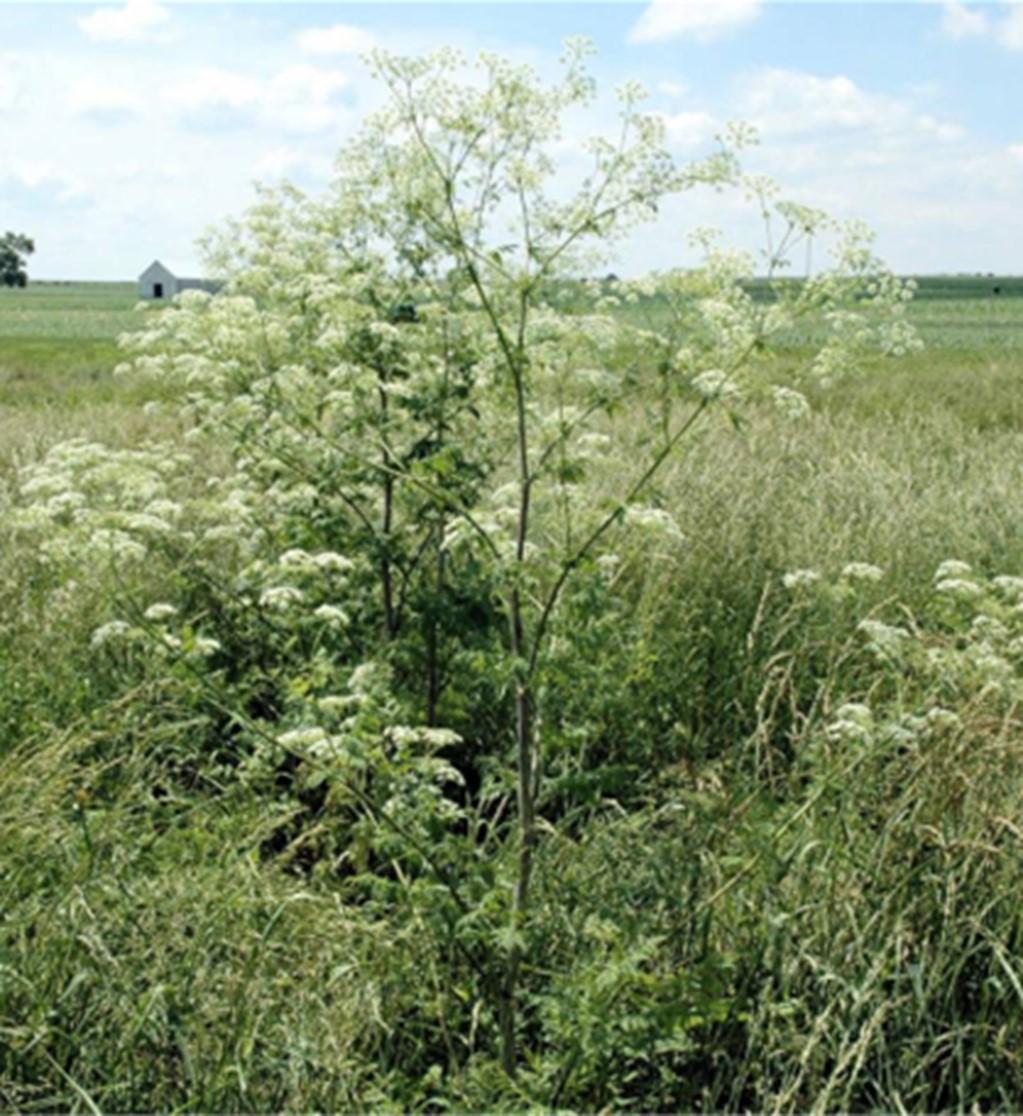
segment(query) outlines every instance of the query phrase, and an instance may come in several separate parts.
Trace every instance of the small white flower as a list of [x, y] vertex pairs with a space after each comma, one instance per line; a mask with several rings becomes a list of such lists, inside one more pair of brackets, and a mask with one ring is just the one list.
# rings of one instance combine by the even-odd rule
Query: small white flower
[[327, 551], [318, 553], [312, 559], [315, 565], [322, 570], [334, 572], [346, 572], [354, 568], [351, 560], [335, 552]]
[[857, 625], [858, 630], [866, 637], [868, 647], [877, 654], [884, 658], [898, 658], [902, 652], [904, 646], [911, 638], [910, 633], [901, 627], [887, 624], [881, 621], [869, 619], [865, 619]]
[[842, 570], [842, 577], [852, 580], [875, 582], [880, 581], [885, 572], [878, 566], [861, 562], [852, 562], [845, 565]]
[[148, 607], [144, 613], [145, 619], [154, 622], [158, 622], [167, 619], [176, 615], [178, 611], [176, 607], [168, 603], [156, 603]]
[[356, 668], [349, 677], [348, 684], [353, 693], [360, 696], [368, 695], [374, 687], [381, 679], [381, 669], [379, 664], [370, 661], [362, 664]]
[[825, 730], [828, 737], [836, 741], [856, 741], [866, 743], [872, 738], [874, 727], [874, 720], [872, 712], [865, 704], [852, 702], [844, 704], [836, 710], [835, 717]]
[[993, 583], [996, 588], [1007, 598], [1012, 601], [1019, 600], [1023, 595], [1023, 577], [1002, 575], [994, 578]]
[[596, 560], [597, 567], [600, 574], [605, 580], [609, 581], [613, 580], [621, 567], [621, 558], [616, 554], [612, 553], [608, 553], [599, 556]]
[[422, 740], [426, 743], [437, 748], [446, 748], [461, 743], [462, 737], [453, 730], [442, 728], [424, 728], [419, 730]]
[[1009, 630], [1002, 622], [995, 618], [987, 615], [982, 614], [975, 616], [971, 624], [970, 631], [971, 637], [977, 640], [990, 641], [997, 643], [1005, 641], [1009, 636]]
[[278, 742], [287, 749], [309, 748], [323, 743], [327, 738], [327, 732], [320, 726], [307, 726], [289, 730], [278, 736]]
[[950, 559], [942, 562], [938, 567], [934, 575], [934, 581], [938, 582], [946, 579], [963, 578], [971, 576], [973, 572], [971, 567], [968, 563], [958, 560]]
[[317, 699], [317, 707], [323, 712], [330, 715], [344, 715], [353, 711], [359, 704], [359, 698], [351, 695], [326, 695]]
[[139, 512], [125, 516], [124, 523], [127, 528], [138, 531], [148, 531], [164, 534], [170, 532], [172, 528], [166, 521], [159, 517], [148, 513]]
[[299, 548], [294, 548], [286, 551], [279, 556], [278, 561], [278, 565], [283, 568], [303, 569], [307, 568], [313, 564], [312, 556], [305, 551]]
[[350, 623], [350, 619], [347, 613], [339, 607], [328, 604], [324, 604], [317, 607], [314, 611], [313, 615], [324, 622], [329, 626], [333, 628], [344, 628]]
[[772, 389], [772, 399], [776, 408], [788, 418], [796, 420], [806, 417], [810, 412], [810, 405], [803, 393], [781, 386]]
[[284, 611], [304, 600], [304, 595], [298, 588], [291, 586], [278, 586], [265, 589], [260, 596], [260, 603], [262, 607], [274, 609], [280, 611]]
[[949, 577], [937, 582], [935, 591], [964, 600], [976, 599], [984, 594], [984, 589], [976, 583], [963, 578]]
[[113, 620], [96, 629], [92, 635], [90, 643], [94, 650], [108, 643], [129, 639], [136, 634], [135, 630], [126, 622], [119, 620]]
[[680, 541], [685, 538], [677, 523], [670, 513], [663, 509], [638, 506], [631, 506], [626, 509], [625, 518], [627, 523], [635, 525], [641, 528], [663, 533]]
[[336, 758], [342, 753], [343, 745], [341, 739], [330, 736], [321, 726], [308, 726], [291, 730], [282, 734], [277, 738], [279, 743], [290, 751], [299, 751], [320, 759]]
[[785, 588], [792, 590], [810, 587], [820, 581], [820, 575], [817, 571], [810, 569], [798, 569], [786, 573], [782, 578], [782, 582]]
[[721, 370], [708, 370], [695, 377], [692, 383], [694, 390], [704, 399], [710, 401], [737, 401], [741, 395], [739, 386]]

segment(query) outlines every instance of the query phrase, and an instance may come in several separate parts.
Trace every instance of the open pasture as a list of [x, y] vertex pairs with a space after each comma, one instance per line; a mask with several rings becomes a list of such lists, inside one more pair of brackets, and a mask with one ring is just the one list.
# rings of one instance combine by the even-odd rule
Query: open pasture
[[0, 462], [7, 462], [13, 452], [35, 454], [56, 440], [78, 434], [129, 442], [147, 435], [154, 423], [141, 412], [143, 402], [161, 396], [149, 386], [117, 380], [112, 373], [120, 358], [116, 337], [139, 326], [140, 319], [134, 308], [138, 301], [134, 283], [38, 282], [25, 289], [0, 288]]

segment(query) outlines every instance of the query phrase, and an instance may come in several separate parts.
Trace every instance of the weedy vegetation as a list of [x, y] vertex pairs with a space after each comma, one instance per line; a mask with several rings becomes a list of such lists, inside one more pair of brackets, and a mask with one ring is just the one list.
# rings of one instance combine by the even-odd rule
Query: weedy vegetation
[[[677, 168], [636, 86], [621, 89], [621, 133], [590, 143], [591, 171], [569, 192], [550, 155], [565, 115], [594, 97], [583, 44], [571, 44], [555, 87], [492, 55], [463, 84], [458, 57], [374, 58], [389, 101], [339, 157], [337, 182], [322, 198], [274, 190], [206, 246], [224, 290], [184, 293], [167, 309], [123, 316], [125, 292], [31, 289], [0, 297], [0, 414], [4, 516], [0, 573], [0, 1100], [19, 1111], [356, 1109], [929, 1110], [1018, 1106], [1023, 1095], [1019, 891], [1023, 878], [1019, 704], [1023, 658], [1023, 498], [1019, 459], [1019, 300], [921, 300], [873, 256], [865, 229], [835, 223], [740, 169], [749, 131], [733, 127], [707, 161]], [[704, 266], [636, 281], [594, 281], [615, 243], [670, 195], [706, 188], [742, 191], [765, 219], [766, 255], [753, 260], [700, 233]], [[831, 247], [831, 266], [799, 282], [789, 272], [810, 239]], [[116, 376], [109, 337], [125, 326]]]

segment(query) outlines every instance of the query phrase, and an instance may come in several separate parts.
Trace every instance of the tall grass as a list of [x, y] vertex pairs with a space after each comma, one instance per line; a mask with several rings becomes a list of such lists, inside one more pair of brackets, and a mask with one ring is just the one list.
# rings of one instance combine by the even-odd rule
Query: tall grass
[[[209, 753], [230, 731], [185, 677], [168, 679], [142, 662], [129, 672], [90, 646], [91, 633], [131, 595], [173, 595], [182, 570], [153, 563], [131, 580], [100, 568], [68, 589], [17, 536], [4, 535], [0, 592], [0, 1105], [21, 1111], [522, 1108], [778, 1111], [1015, 1109], [1023, 1103], [1021, 927], [1016, 897], [1023, 885], [1021, 722], [1014, 692], [871, 657], [857, 624], [868, 616], [906, 627], [927, 657], [965, 647], [970, 618], [934, 589], [935, 566], [955, 557], [985, 576], [1023, 573], [1018, 361], [977, 348], [963, 359], [950, 350], [840, 384], [801, 422], [753, 408], [741, 428], [710, 420], [649, 498], [672, 513], [682, 535], [635, 546], [611, 534], [604, 563], [581, 573], [578, 591], [611, 594], [605, 627], [585, 647], [572, 640], [570, 599], [556, 637], [545, 735], [562, 771], [541, 808], [569, 819], [540, 843], [533, 964], [524, 975], [524, 1020], [534, 1060], [513, 1085], [486, 1052], [496, 1023], [472, 997], [464, 959], [414, 913], [359, 891], [336, 861], [303, 857], [277, 839], [283, 831], [312, 843], [331, 823], [331, 802], [275, 797]], [[840, 709], [861, 702], [892, 722], [941, 706], [959, 719], [915, 735], [835, 733]], [[643, 421], [627, 414], [613, 424], [605, 487], [612, 492]], [[42, 448], [55, 433], [50, 412], [24, 400], [14, 403]], [[60, 433], [104, 425], [86, 403], [65, 410]], [[852, 561], [878, 566], [880, 580], [851, 583], [841, 572]], [[805, 592], [782, 582], [795, 569], [821, 575]], [[124, 441], [151, 430], [138, 418]]]

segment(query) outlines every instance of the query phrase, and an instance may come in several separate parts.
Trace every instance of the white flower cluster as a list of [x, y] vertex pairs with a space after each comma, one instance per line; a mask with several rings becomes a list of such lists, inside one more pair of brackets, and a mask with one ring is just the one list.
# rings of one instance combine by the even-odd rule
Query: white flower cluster
[[941, 562], [934, 575], [935, 591], [951, 598], [966, 602], [983, 597], [985, 593], [983, 586], [976, 580], [971, 566], [965, 562], [952, 559]]
[[872, 582], [878, 582], [883, 578], [884, 572], [879, 566], [862, 562], [850, 562], [845, 565], [840, 573], [842, 577], [851, 581]]
[[[951, 634], [946, 630], [932, 631], [919, 627], [909, 628], [868, 617], [857, 625], [867, 649], [885, 663], [898, 666], [904, 684], [913, 683], [932, 705], [956, 695], [966, 704], [986, 699], [1015, 702], [1023, 699], [1023, 578], [1007, 575], [987, 579], [962, 560], [951, 559], [941, 563], [934, 574], [934, 586], [938, 601], [952, 605], [954, 622]], [[948, 728], [954, 720], [931, 712], [925, 724]], [[919, 732], [925, 722], [910, 718], [901, 722], [903, 731]]]
[[797, 569], [788, 572], [782, 576], [782, 583], [787, 590], [796, 591], [809, 588], [818, 584], [821, 580], [821, 576], [817, 571], [810, 569]]
[[875, 728], [874, 715], [870, 707], [862, 703], [851, 702], [841, 705], [825, 729], [826, 736], [833, 741], [845, 743], [869, 743], [873, 738]]
[[692, 382], [693, 389], [703, 400], [730, 403], [738, 402], [742, 397], [742, 392], [738, 383], [720, 370], [714, 369], [702, 372], [695, 377]]
[[782, 386], [775, 386], [771, 392], [774, 405], [785, 417], [794, 420], [798, 420], [807, 416], [810, 411], [809, 402], [803, 394], [793, 389]]
[[879, 620], [867, 618], [858, 623], [858, 630], [865, 638], [866, 644], [870, 650], [882, 660], [892, 662], [898, 662], [912, 639], [911, 633], [901, 626], [888, 624]]
[[120, 619], [109, 621], [93, 631], [90, 643], [93, 650], [106, 649], [115, 653], [135, 649], [142, 653], [159, 658], [178, 657], [195, 662], [206, 660], [221, 650], [221, 643], [213, 637], [201, 635], [186, 625], [174, 632], [168, 624], [178, 616], [178, 608], [166, 602], [157, 602], [146, 609], [140, 622], [134, 625]]
[[625, 510], [625, 524], [650, 532], [661, 535], [676, 542], [683, 542], [685, 537], [674, 517], [665, 509], [635, 505], [631, 505]]
[[9, 522], [14, 530], [35, 535], [39, 552], [44, 559], [65, 559], [75, 563], [143, 560], [153, 543], [182, 534], [183, 503], [174, 495], [192, 464], [190, 457], [167, 445], [156, 445], [130, 450], [115, 449], [80, 438], [54, 445], [41, 462], [21, 468], [16, 478], [15, 503]]

